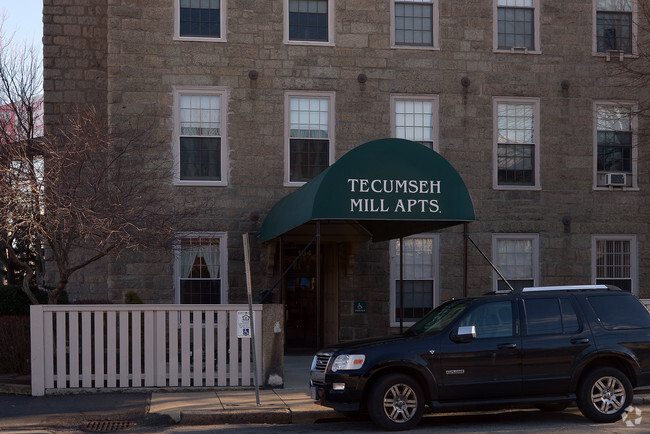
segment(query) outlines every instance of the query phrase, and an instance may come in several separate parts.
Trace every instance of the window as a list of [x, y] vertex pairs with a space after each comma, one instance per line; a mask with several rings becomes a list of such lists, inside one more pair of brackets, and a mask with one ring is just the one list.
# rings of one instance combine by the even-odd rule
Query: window
[[595, 21], [595, 28], [594, 51], [597, 53], [607, 53], [612, 51], [621, 52], [625, 54], [636, 54], [635, 40], [637, 27], [636, 24], [636, 1], [632, 0], [595, 0], [594, 5]]
[[632, 104], [602, 103], [595, 103], [594, 149], [595, 167], [595, 188], [611, 188], [616, 187], [637, 188], [636, 174], [637, 148], [637, 140], [636, 133], [637, 129], [636, 106]]
[[196, 88], [192, 89], [174, 89], [174, 101], [176, 113], [174, 151], [176, 165], [175, 180], [178, 184], [189, 185], [227, 185], [226, 169], [227, 165], [226, 132], [226, 91], [222, 89], [208, 88]]
[[175, 34], [177, 39], [184, 40], [225, 41], [225, 28], [226, 0], [175, 0]]
[[592, 273], [594, 277], [594, 283], [599, 284], [606, 284], [618, 286], [622, 290], [636, 294], [638, 293], [637, 274], [637, 257], [636, 236], [621, 236], [613, 235], [611, 236], [597, 236], [592, 239]]
[[285, 184], [290, 185], [301, 185], [320, 173], [333, 162], [334, 139], [333, 141], [334, 123], [333, 113], [334, 109], [334, 93], [317, 92], [306, 94], [300, 94], [291, 92], [286, 94], [285, 102], [286, 120], [286, 147]]
[[575, 333], [579, 331], [579, 323], [577, 315], [570, 301], [566, 299], [550, 298], [533, 298], [524, 301], [526, 316], [527, 335], [566, 334]]
[[331, 0], [285, 0], [285, 38], [285, 42], [290, 43], [315, 43], [333, 45], [334, 24], [333, 13], [334, 2]]
[[494, 155], [494, 164], [495, 168], [493, 182], [495, 189], [540, 189], [539, 162], [539, 100], [528, 98], [494, 98], [494, 140], [495, 144]]
[[201, 233], [193, 234], [185, 233], [179, 235], [176, 242], [176, 250], [174, 268], [176, 292], [176, 302], [183, 304], [227, 304], [227, 245], [225, 233]]
[[391, 24], [392, 28], [391, 41], [391, 46], [403, 48], [439, 48], [438, 41], [439, 16], [438, 9], [438, 0], [393, 0], [391, 3]]
[[[539, 236], [535, 234], [499, 234], [493, 236], [493, 261], [502, 274], [515, 289], [534, 286], [537, 284], [539, 273]], [[493, 276], [493, 288], [498, 291], [506, 291], [510, 289], [505, 282], [494, 271]]]
[[515, 335], [511, 301], [498, 301], [480, 305], [461, 320], [459, 326], [475, 326], [476, 336], [477, 339], [485, 338], [506, 337], [511, 337]]
[[594, 310], [599, 320], [604, 327], [609, 330], [623, 330], [643, 328], [650, 328], [650, 318], [647, 313], [647, 310], [636, 298], [623, 295], [618, 295], [614, 296], [592, 296], [588, 297], [588, 301]]
[[400, 240], [392, 240], [390, 247], [391, 305], [391, 325], [399, 327], [402, 297], [404, 304], [404, 314], [403, 323], [409, 325], [417, 321], [430, 311], [438, 302], [437, 280], [438, 268], [438, 236], [421, 234], [413, 237], [404, 238], [403, 254], [403, 296], [400, 296]]
[[539, 18], [539, 0], [494, 0], [495, 15], [494, 24], [495, 35], [494, 40], [494, 51], [521, 52], [527, 53], [530, 52], [540, 53]]
[[416, 141], [432, 149], [437, 151], [439, 147], [437, 138], [438, 132], [438, 98], [435, 96], [399, 96], [395, 95], [391, 97], [392, 126], [391, 127], [393, 137]]

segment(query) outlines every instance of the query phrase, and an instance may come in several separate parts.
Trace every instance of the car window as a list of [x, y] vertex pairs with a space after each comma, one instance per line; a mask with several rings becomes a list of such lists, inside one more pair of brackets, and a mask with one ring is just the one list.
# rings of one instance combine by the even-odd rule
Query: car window
[[439, 332], [448, 326], [464, 311], [474, 302], [470, 299], [462, 299], [460, 300], [452, 300], [444, 303], [428, 313], [428, 314], [407, 330], [405, 334], [418, 335], [424, 333], [432, 333]]
[[617, 330], [643, 328], [650, 328], [650, 315], [645, 307], [634, 297], [630, 295], [621, 294], [613, 296], [592, 296], [588, 297], [588, 301], [594, 310], [599, 320], [604, 327], [611, 330]]
[[536, 298], [524, 300], [526, 316], [526, 323], [527, 335], [531, 336], [536, 335], [574, 333], [579, 331], [580, 325], [575, 311], [571, 303], [568, 299], [563, 299], [555, 298]]
[[476, 338], [509, 337], [514, 335], [513, 330], [512, 302], [508, 301], [502, 301], [492, 302], [480, 305], [461, 320], [459, 326], [475, 326], [476, 332]]

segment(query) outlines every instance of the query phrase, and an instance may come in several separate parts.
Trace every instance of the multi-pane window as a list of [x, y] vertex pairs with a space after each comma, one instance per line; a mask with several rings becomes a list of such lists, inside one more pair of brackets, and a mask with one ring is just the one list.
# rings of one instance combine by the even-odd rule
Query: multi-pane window
[[405, 96], [391, 96], [391, 106], [393, 113], [392, 119], [393, 135], [395, 137], [418, 142], [432, 149], [437, 150], [438, 146], [437, 139], [437, 116], [438, 106], [436, 97], [428, 96], [419, 97]]
[[333, 94], [307, 95], [287, 94], [288, 124], [288, 144], [287, 155], [288, 159], [286, 183], [302, 183], [308, 181], [328, 167], [331, 162], [333, 145], [332, 139], [333, 125], [331, 114], [333, 107]]
[[537, 8], [537, 0], [496, 0], [496, 14], [495, 23], [496, 29], [495, 50], [539, 51], [538, 32], [537, 28], [539, 23]]
[[604, 284], [615, 285], [625, 291], [636, 293], [637, 291], [635, 279], [636, 273], [636, 241], [634, 236], [598, 236], [593, 238], [592, 242], [593, 256], [593, 270], [596, 284]]
[[330, 42], [330, 6], [328, 3], [332, 0], [288, 0], [288, 40], [293, 41], [316, 42]]
[[226, 155], [225, 144], [225, 106], [226, 92], [219, 90], [197, 90], [177, 90], [175, 94], [177, 115], [177, 141], [176, 158], [178, 163], [177, 172], [177, 180], [182, 183], [206, 183], [224, 185], [227, 179], [224, 172]]
[[177, 14], [177, 36], [181, 39], [191, 39], [222, 40], [224, 33], [224, 28], [225, 21], [223, 18], [225, 11], [225, 0], [176, 0]]
[[394, 0], [392, 4], [393, 23], [393, 45], [402, 47], [406, 46], [415, 47], [437, 47], [437, 31], [438, 17], [437, 0]]
[[605, 53], [609, 51], [621, 51], [626, 54], [633, 54], [633, 38], [634, 28], [633, 13], [634, 9], [633, 0], [595, 0], [596, 16], [596, 52], [601, 53]]
[[596, 187], [624, 186], [631, 187], [635, 185], [634, 180], [636, 147], [634, 105], [624, 105], [597, 103], [595, 107], [596, 124], [595, 129], [596, 139]]
[[495, 187], [507, 188], [528, 187], [537, 187], [539, 183], [538, 163], [539, 155], [539, 126], [538, 101], [529, 99], [510, 100], [496, 99], [494, 106], [496, 123], [495, 127], [496, 143], [495, 157], [496, 161], [495, 182]]
[[[501, 234], [493, 236], [493, 259], [497, 268], [514, 289], [517, 289], [536, 285], [539, 265], [539, 239], [538, 235], [530, 234]], [[495, 271], [493, 275], [494, 289], [498, 291], [507, 290], [511, 289], [506, 284]]]
[[[412, 323], [418, 320], [434, 307], [437, 267], [437, 250], [438, 240], [437, 236], [419, 235], [403, 239], [403, 287], [400, 287], [400, 241], [396, 240], [391, 243], [391, 295], [392, 301], [391, 323], [397, 326], [403, 311], [403, 323]], [[402, 300], [404, 308], [401, 310]]]
[[226, 271], [227, 265], [225, 234], [220, 233], [208, 234], [188, 234], [178, 238], [175, 268], [177, 279], [176, 284], [177, 302], [184, 304], [214, 304], [227, 303], [226, 293], [227, 275]]

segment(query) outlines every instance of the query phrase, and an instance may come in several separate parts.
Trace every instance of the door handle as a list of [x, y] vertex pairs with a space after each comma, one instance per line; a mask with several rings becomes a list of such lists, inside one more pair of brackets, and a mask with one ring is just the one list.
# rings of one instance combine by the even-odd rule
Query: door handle
[[498, 349], [514, 349], [517, 347], [516, 343], [503, 343], [505, 344], [500, 344], [498, 345]]
[[572, 338], [570, 342], [573, 344], [586, 344], [590, 342], [590, 339], [588, 338]]

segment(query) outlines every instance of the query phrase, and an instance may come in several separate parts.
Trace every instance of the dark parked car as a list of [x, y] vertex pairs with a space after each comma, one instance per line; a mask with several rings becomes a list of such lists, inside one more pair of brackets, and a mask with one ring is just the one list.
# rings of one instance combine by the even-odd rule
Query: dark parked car
[[398, 337], [344, 344], [319, 351], [314, 359], [311, 370], [312, 397], [323, 405], [345, 412], [367, 411], [373, 422], [384, 429], [396, 430], [413, 428], [420, 421], [426, 406], [435, 411], [530, 405], [549, 411], [560, 411], [575, 401], [583, 414], [595, 422], [614, 422], [633, 401], [633, 388], [650, 385], [650, 314], [636, 297], [613, 286], [589, 285], [584, 286], [527, 288], [506, 293], [446, 301]]

